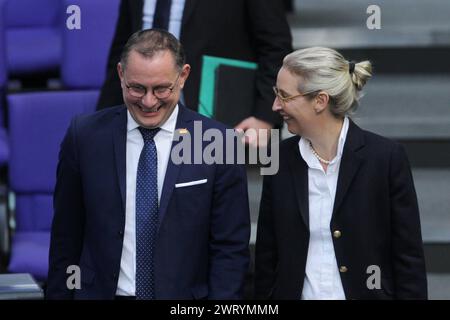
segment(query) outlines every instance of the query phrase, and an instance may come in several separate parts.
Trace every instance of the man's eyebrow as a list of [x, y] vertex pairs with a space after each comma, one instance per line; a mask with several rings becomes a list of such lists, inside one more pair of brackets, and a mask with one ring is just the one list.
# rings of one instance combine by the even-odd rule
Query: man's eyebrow
[[278, 88], [278, 90], [280, 93], [281, 94], [285, 96], [289, 95], [287, 92], [282, 89]]
[[146, 87], [138, 83], [134, 82], [130, 81], [132, 82], [129, 82], [129, 86], [137, 87], [146, 88]]
[[[172, 83], [168, 82], [166, 83], [162, 83], [157, 85], [151, 88], [157, 88], [168, 87], [172, 86]], [[129, 82], [129, 86], [145, 88], [147, 88], [147, 87], [139, 83], [138, 83], [131, 81]]]
[[168, 82], [170, 83], [162, 83], [155, 86], [152, 88], [157, 88], [168, 87], [172, 86], [172, 83]]

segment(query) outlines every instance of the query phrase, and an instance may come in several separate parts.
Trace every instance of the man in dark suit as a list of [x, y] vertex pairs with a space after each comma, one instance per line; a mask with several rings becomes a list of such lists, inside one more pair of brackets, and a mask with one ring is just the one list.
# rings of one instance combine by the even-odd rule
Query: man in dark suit
[[[202, 58], [205, 55], [215, 56], [257, 62], [258, 66], [255, 83], [255, 104], [252, 116], [244, 120], [235, 127], [245, 131], [250, 128], [257, 129], [268, 129], [282, 124], [281, 119], [278, 115], [271, 112], [271, 107], [274, 97], [271, 88], [275, 81], [277, 71], [281, 65], [283, 57], [292, 50], [290, 30], [287, 23], [282, 1], [278, 0], [214, 0], [185, 0], [182, 10], [181, 25], [177, 30], [177, 21], [167, 26], [172, 33], [179, 32], [179, 39], [186, 49], [187, 61], [192, 67], [190, 79], [183, 91], [186, 105], [195, 110], [202, 108], [199, 98]], [[135, 0], [122, 0], [120, 8], [119, 19], [109, 56], [107, 77], [98, 104], [99, 109], [122, 103], [122, 97], [118, 94], [120, 82], [115, 71], [116, 65], [119, 60], [121, 49], [130, 35], [134, 32], [153, 26], [144, 22], [153, 19], [153, 12], [160, 11], [154, 8], [161, 2], [171, 2], [166, 0], [151, 1]], [[172, 11], [175, 10], [176, 1], [172, 1]], [[256, 145], [258, 141], [250, 141], [251, 145]], [[178, 15], [171, 12], [171, 17]]]
[[[248, 269], [249, 213], [245, 168], [235, 164], [175, 164], [172, 152], [177, 143], [171, 144], [176, 135], [190, 135], [193, 144], [199, 138], [196, 126], [201, 125], [203, 130], [214, 129], [226, 134], [223, 126], [186, 108], [178, 102], [191, 67], [186, 64], [182, 46], [172, 34], [160, 30], [148, 30], [135, 33], [126, 44], [118, 68], [125, 104], [74, 119], [62, 143], [54, 199], [54, 216], [51, 239], [47, 296], [51, 299], [108, 299], [121, 298], [154, 299], [241, 299], [245, 275]], [[72, 265], [80, 266], [81, 274], [81, 288], [70, 290], [67, 286], [67, 268]]]

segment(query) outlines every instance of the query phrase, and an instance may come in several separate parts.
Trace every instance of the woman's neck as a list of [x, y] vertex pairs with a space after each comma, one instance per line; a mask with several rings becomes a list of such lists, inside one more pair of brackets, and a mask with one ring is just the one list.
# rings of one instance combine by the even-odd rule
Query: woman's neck
[[331, 161], [335, 157], [337, 153], [337, 149], [339, 141], [339, 137], [343, 126], [344, 119], [339, 118], [332, 118], [324, 119], [323, 123], [317, 126], [317, 131], [309, 138], [315, 151], [317, 152], [320, 157], [326, 160]]

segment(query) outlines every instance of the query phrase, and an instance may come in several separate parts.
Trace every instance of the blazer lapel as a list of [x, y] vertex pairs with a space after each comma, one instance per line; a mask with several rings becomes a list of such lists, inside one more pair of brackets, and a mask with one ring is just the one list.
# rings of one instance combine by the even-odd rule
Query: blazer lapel
[[126, 152], [127, 112], [126, 113], [127, 108], [123, 107], [122, 109], [117, 112], [116, 117], [112, 126], [113, 134], [113, 144], [115, 160], [117, 174], [120, 190], [122, 201], [122, 208], [125, 213], [126, 197]]
[[192, 15], [197, 4], [198, 0], [186, 0], [185, 3], [185, 7], [183, 13], [182, 24], [182, 28], [183, 30], [183, 26], [186, 25], [187, 22]]
[[362, 130], [350, 119], [349, 127], [340, 166], [333, 212], [333, 217], [335, 216], [356, 174], [360, 168], [363, 162], [363, 158], [360, 151], [364, 145], [364, 139]]
[[[167, 167], [163, 186], [160, 203], [159, 214], [159, 220], [158, 229], [161, 225], [168, 208], [169, 201], [171, 197], [180, 171], [183, 164], [177, 165], [172, 162], [171, 156], [170, 155]], [[185, 110], [185, 107], [179, 103], [179, 110], [178, 117], [175, 130], [184, 129], [191, 133], [194, 132], [193, 123], [188, 115]], [[172, 144], [171, 151], [176, 143], [179, 141], [173, 141]], [[190, 137], [193, 139], [193, 136]]]
[[295, 189], [296, 197], [302, 219], [309, 230], [309, 212], [308, 173], [308, 167], [306, 163], [301, 156], [298, 145], [298, 143], [294, 143], [294, 150], [290, 151], [289, 160], [289, 164], [291, 172], [293, 177]]

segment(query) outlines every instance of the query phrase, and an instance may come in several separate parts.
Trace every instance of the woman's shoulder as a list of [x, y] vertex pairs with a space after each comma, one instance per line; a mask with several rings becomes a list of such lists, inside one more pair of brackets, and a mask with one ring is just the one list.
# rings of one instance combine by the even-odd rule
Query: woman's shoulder
[[364, 129], [360, 129], [364, 137], [364, 142], [365, 146], [369, 151], [371, 153], [375, 156], [380, 157], [391, 157], [393, 153], [405, 153], [404, 146], [399, 142], [392, 139], [379, 134]]
[[299, 142], [301, 137], [297, 135], [285, 139], [280, 142], [279, 147], [279, 152], [280, 160], [282, 160], [289, 157], [288, 156], [288, 155], [296, 152], [296, 148], [298, 149]]
[[291, 148], [296, 145], [298, 145], [298, 143], [301, 137], [297, 135], [290, 137], [285, 139], [280, 142], [280, 150], [283, 150]]
[[363, 129], [360, 129], [363, 133], [365, 141], [368, 144], [376, 146], [389, 146], [391, 147], [399, 143], [393, 140], [394, 139], [389, 138], [377, 133]]

